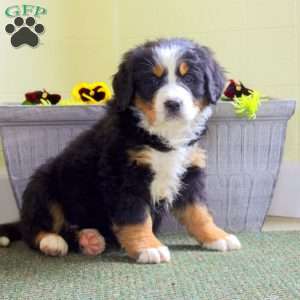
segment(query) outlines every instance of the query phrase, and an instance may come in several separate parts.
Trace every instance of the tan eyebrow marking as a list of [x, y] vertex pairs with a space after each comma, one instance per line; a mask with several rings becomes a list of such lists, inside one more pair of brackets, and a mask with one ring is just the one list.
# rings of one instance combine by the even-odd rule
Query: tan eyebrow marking
[[159, 78], [162, 77], [165, 71], [165, 69], [162, 65], [158, 64], [154, 66], [152, 70], [154, 75]]
[[183, 62], [179, 65], [179, 72], [181, 76], [182, 76], [186, 75], [189, 70], [189, 67], [187, 63]]

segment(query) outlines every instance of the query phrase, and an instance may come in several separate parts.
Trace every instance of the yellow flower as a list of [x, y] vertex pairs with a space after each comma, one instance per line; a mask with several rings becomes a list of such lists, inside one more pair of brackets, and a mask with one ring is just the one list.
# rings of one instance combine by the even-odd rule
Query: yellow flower
[[83, 82], [85, 83], [80, 83], [75, 86], [72, 91], [72, 98], [77, 102], [82, 103], [80, 104], [100, 105], [104, 105], [110, 100], [112, 96], [111, 92], [109, 88], [105, 82], [99, 82], [89, 83]]
[[248, 95], [242, 95], [239, 97], [235, 97], [233, 103], [236, 114], [240, 117], [246, 116], [249, 120], [255, 119], [256, 117], [256, 113], [258, 110], [261, 103], [260, 100], [261, 97], [259, 92], [257, 91], [253, 91]]

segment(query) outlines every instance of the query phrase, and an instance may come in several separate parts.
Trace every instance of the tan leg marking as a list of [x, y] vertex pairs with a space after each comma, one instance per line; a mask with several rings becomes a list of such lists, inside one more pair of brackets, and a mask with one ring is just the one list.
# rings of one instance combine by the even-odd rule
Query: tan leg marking
[[140, 166], [145, 165], [150, 165], [151, 163], [151, 158], [150, 154], [149, 149], [145, 148], [141, 150], [130, 150], [128, 151], [129, 159], [131, 162], [135, 162], [136, 164]]
[[203, 168], [207, 167], [206, 166], [206, 154], [205, 150], [204, 150], [198, 146], [195, 146], [193, 150], [192, 151], [190, 158], [190, 165], [194, 167]]
[[54, 202], [50, 204], [50, 213], [52, 217], [53, 223], [52, 231], [56, 233], [59, 233], [61, 230], [65, 222], [64, 216], [62, 208], [60, 204]]
[[242, 248], [238, 239], [233, 235], [227, 233], [215, 225], [212, 216], [208, 213], [207, 208], [199, 205], [190, 205], [185, 208], [181, 210], [176, 210], [175, 215], [179, 220], [186, 228], [190, 235], [194, 237], [199, 242], [203, 244], [201, 245], [205, 248], [222, 251], [234, 250]]
[[174, 213], [179, 220], [186, 228], [190, 235], [194, 237], [200, 242], [212, 242], [220, 239], [224, 239], [228, 234], [214, 224], [213, 220], [211, 216], [208, 212], [206, 208], [199, 205], [190, 205], [185, 208], [181, 210], [178, 210]]
[[144, 100], [140, 98], [136, 98], [134, 102], [135, 102], [135, 106], [142, 112], [143, 112], [145, 116], [146, 116], [149, 123], [151, 125], [155, 122], [156, 116], [156, 115], [152, 101], [151, 102], [147, 102]]
[[161, 242], [156, 238], [152, 231], [152, 221], [149, 216], [143, 224], [130, 225], [120, 226], [114, 226], [114, 231], [121, 245], [126, 251], [130, 257], [136, 258], [139, 253], [144, 249], [149, 248], [153, 248], [162, 246]]
[[128, 225], [122, 226], [114, 226], [114, 231], [117, 238], [121, 245], [126, 251], [129, 256], [135, 259], [139, 262], [144, 263], [156, 263], [165, 262], [170, 260], [170, 256], [168, 248], [162, 245], [160, 241], [154, 236], [152, 229], [152, 221], [150, 215], [143, 224]]

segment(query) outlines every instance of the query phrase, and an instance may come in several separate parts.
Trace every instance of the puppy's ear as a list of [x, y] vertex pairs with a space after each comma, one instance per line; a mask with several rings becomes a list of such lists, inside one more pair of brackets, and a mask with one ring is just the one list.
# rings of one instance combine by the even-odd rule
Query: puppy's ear
[[224, 88], [225, 82], [224, 70], [216, 61], [214, 57], [213, 53], [209, 48], [196, 44], [194, 50], [196, 51], [202, 70], [204, 73], [205, 84], [204, 89], [205, 96], [209, 103], [215, 104], [221, 96]]
[[224, 70], [217, 62], [214, 57], [212, 51], [208, 48], [205, 47], [204, 49], [207, 55], [207, 57], [205, 69], [205, 80], [206, 78], [205, 86], [206, 92], [205, 90], [206, 96], [206, 97], [212, 104], [216, 104], [216, 103], [222, 95], [225, 83], [225, 79]]
[[124, 55], [122, 63], [119, 66], [118, 72], [114, 75], [112, 84], [114, 92], [114, 104], [118, 111], [124, 111], [130, 104], [134, 94], [134, 89], [132, 63], [132, 54], [133, 53], [129, 52]]

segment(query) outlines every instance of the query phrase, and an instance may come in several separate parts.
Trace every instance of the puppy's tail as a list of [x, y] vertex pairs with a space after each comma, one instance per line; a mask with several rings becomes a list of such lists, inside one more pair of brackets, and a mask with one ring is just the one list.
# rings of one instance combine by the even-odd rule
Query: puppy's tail
[[0, 225], [0, 247], [8, 247], [11, 242], [13, 241], [20, 240], [22, 237], [20, 229], [20, 222], [16, 222], [14, 223], [4, 224]]

